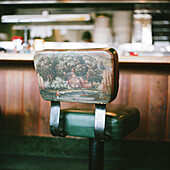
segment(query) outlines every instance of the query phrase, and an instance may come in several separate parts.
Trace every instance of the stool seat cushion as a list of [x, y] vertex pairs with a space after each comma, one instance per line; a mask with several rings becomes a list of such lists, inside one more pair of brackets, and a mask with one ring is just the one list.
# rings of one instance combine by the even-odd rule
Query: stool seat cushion
[[[127, 135], [134, 130], [139, 126], [139, 112], [136, 108], [129, 106], [120, 105], [116, 105], [110, 104], [107, 108], [106, 117], [106, 121], [105, 132], [106, 136], [112, 139], [120, 139], [123, 137]], [[95, 117], [94, 110], [79, 109], [69, 108], [70, 109], [61, 110], [60, 123], [60, 132], [66, 134], [64, 135], [82, 137], [93, 138], [95, 137], [94, 130], [94, 122]]]

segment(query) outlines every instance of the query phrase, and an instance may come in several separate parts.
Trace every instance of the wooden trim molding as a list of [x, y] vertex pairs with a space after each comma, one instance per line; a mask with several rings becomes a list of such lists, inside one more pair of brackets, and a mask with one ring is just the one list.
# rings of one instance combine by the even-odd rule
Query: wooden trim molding
[[[135, 63], [134, 64], [140, 63], [138, 64], [143, 63], [150, 64], [170, 64], [170, 56], [161, 57], [149, 56], [119, 56], [119, 63], [131, 64]], [[0, 61], [33, 61], [34, 54], [26, 54], [10, 53], [0, 53]]]

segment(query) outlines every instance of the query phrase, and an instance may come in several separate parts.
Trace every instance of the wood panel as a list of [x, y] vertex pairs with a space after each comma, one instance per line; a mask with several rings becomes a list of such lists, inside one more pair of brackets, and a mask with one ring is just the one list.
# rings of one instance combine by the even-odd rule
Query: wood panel
[[40, 104], [39, 119], [39, 135], [42, 136], [51, 136], [50, 130], [49, 127], [49, 121], [50, 115], [51, 103], [50, 101], [46, 101], [40, 96], [39, 95], [40, 99]]
[[6, 71], [2, 70], [0, 70], [0, 132], [1, 134], [4, 130], [4, 125], [5, 113], [5, 109], [6, 93]]
[[[0, 70], [0, 104], [4, 120], [1, 119], [0, 125], [1, 127], [0, 133], [28, 135], [51, 136], [49, 130], [50, 102], [42, 100], [40, 97], [37, 80], [33, 66], [28, 64], [26, 66], [18, 63], [11, 63], [11, 65], [7, 64], [1, 65]], [[117, 99], [110, 104], [117, 103], [135, 106], [139, 109], [141, 119], [139, 128], [134, 132], [127, 137], [127, 139], [158, 140], [170, 140], [170, 80], [169, 71], [167, 67], [162, 73], [158, 66], [158, 71], [151, 69], [147, 71], [143, 72], [141, 67], [139, 72], [135, 72], [135, 69], [131, 68], [131, 70], [126, 71], [126, 69], [120, 71], [120, 84], [119, 91]], [[64, 109], [69, 107], [86, 108], [87, 106], [86, 104], [74, 103], [65, 103], [61, 103], [61, 108]], [[94, 105], [89, 105], [88, 104], [89, 108], [94, 108]]]
[[21, 115], [23, 111], [22, 105], [23, 101], [23, 72], [21, 71], [11, 70], [6, 72], [6, 101], [5, 108], [6, 112], [5, 119], [5, 133], [12, 134], [22, 134], [22, 126], [21, 121], [22, 123], [21, 116]]
[[150, 87], [149, 94], [149, 107], [148, 116], [147, 135], [147, 139], [153, 140], [163, 140], [165, 139], [166, 121], [166, 115], [167, 91], [167, 85], [168, 81], [167, 80], [167, 76], [161, 75], [151, 75], [149, 84], [150, 82], [149, 89]]
[[130, 81], [130, 74], [125, 73], [121, 73], [123, 74], [120, 74], [119, 83], [119, 87], [117, 97], [111, 104], [123, 104], [128, 105], [129, 103], [129, 98], [130, 84], [129, 85]]
[[167, 96], [168, 94], [167, 99], [167, 108], [166, 123], [166, 140], [170, 140], [170, 76], [168, 76], [168, 87]]
[[39, 135], [39, 97], [40, 99], [39, 92], [39, 88], [37, 82], [37, 78], [34, 70], [33, 69], [29, 70], [31, 69], [24, 71], [23, 88], [23, 113], [22, 117], [23, 121], [23, 134], [26, 135]]
[[131, 77], [131, 83], [130, 81], [131, 89], [131, 93], [128, 95], [131, 95], [130, 100], [131, 105], [137, 108], [140, 112], [140, 125], [138, 129], [127, 137], [130, 138], [145, 139], [146, 137], [147, 118], [148, 106], [148, 99], [149, 87], [148, 89], [149, 81], [149, 76], [147, 75], [136, 74], [132, 74]]

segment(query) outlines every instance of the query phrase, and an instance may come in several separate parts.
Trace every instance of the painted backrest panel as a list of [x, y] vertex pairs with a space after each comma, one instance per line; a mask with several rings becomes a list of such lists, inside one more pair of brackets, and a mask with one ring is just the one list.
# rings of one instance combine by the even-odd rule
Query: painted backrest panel
[[73, 102], [88, 103], [96, 103], [105, 104], [110, 102], [116, 97], [118, 88], [118, 57], [116, 51], [113, 49], [80, 49], [78, 50], [46, 50], [41, 52], [37, 52], [34, 57], [34, 63], [38, 80], [39, 87], [41, 96], [46, 100], [55, 101]]

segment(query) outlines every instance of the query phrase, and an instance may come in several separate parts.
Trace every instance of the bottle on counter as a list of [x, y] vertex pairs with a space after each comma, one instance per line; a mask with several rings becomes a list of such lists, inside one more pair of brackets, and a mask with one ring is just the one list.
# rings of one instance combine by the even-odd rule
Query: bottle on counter
[[12, 37], [13, 47], [13, 52], [15, 53], [19, 53], [23, 48], [22, 44], [23, 42], [23, 37], [19, 36], [14, 36]]
[[34, 50], [37, 51], [42, 51], [44, 48], [44, 39], [34, 39]]

